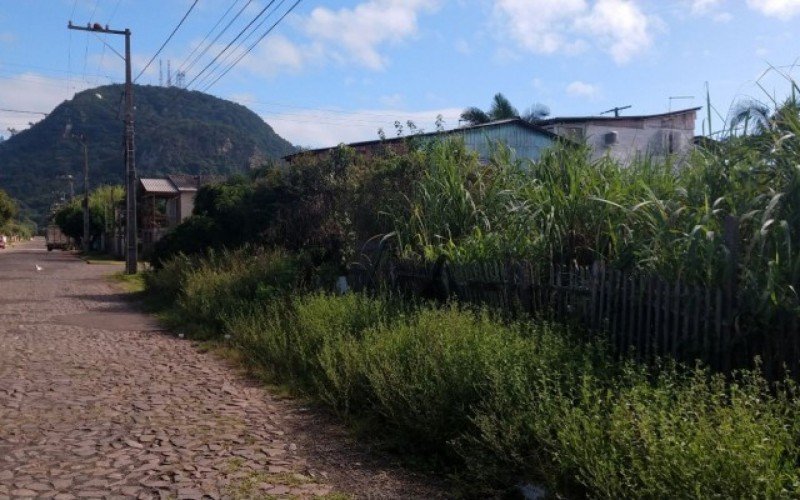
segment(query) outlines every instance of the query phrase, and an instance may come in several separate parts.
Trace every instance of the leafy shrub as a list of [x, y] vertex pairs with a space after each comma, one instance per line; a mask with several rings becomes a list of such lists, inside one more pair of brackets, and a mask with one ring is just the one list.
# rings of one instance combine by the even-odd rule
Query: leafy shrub
[[653, 370], [611, 358], [602, 343], [582, 340], [566, 329], [545, 324], [505, 324], [459, 307], [398, 309], [385, 300], [352, 295], [338, 296], [316, 294], [270, 304], [230, 318], [226, 327], [245, 352], [280, 379], [311, 393], [344, 415], [380, 422], [384, 433], [420, 451], [436, 453], [464, 463], [462, 475], [477, 483], [500, 485], [524, 478], [542, 482], [554, 490], [580, 496], [613, 498], [626, 497], [795, 496], [798, 490], [800, 450], [796, 441], [800, 420], [800, 399], [790, 383], [773, 392], [755, 372], [742, 372], [730, 382], [701, 368], [692, 369], [666, 364]]
[[172, 313], [192, 328], [194, 336], [203, 339], [221, 334], [226, 318], [250, 307], [260, 301], [271, 301], [290, 290], [296, 282], [298, 273], [294, 260], [282, 252], [245, 247], [235, 251], [222, 250], [218, 252], [210, 251], [206, 258], [191, 258], [181, 255], [166, 263], [161, 270], [149, 275], [146, 282], [149, 289], [173, 305]]

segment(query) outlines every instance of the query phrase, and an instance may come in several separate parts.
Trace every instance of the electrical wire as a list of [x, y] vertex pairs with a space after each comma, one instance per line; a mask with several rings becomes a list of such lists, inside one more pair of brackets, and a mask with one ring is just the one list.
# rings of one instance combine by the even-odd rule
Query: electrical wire
[[283, 4], [286, 0], [280, 0], [273, 10], [261, 19], [258, 24], [253, 27], [245, 37], [241, 39], [237, 45], [233, 49], [229, 51], [216, 63], [212, 69], [199, 79], [196, 88], [206, 85], [208, 81], [212, 79], [219, 68], [228, 64], [230, 58], [235, 57], [239, 54], [241, 48], [269, 19]]
[[36, 111], [30, 111], [22, 110], [10, 109], [0, 108], [0, 112], [20, 113], [21, 114], [34, 114], [47, 116], [49, 114], [48, 113]]
[[204, 88], [204, 92], [206, 91], [229, 72], [234, 67], [248, 54], [271, 32], [303, 1], [301, 0], [296, 0], [294, 4], [263, 34], [248, 48], [246, 52], [241, 55], [221, 74], [217, 78]]
[[182, 71], [184, 67], [189, 60], [206, 41], [230, 12], [239, 0], [234, 0], [234, 1], [217, 21], [215, 24], [204, 37], [195, 47], [179, 66], [178, 71]]
[[252, 0], [248, 0], [248, 1], [216, 36], [206, 47], [202, 52], [195, 57], [195, 58], [184, 71], [186, 72], [190, 71], [193, 66], [201, 59], [216, 42], [230, 27], [239, 17], [244, 11], [252, 2]]
[[187, 88], [202, 75], [207, 71], [209, 67], [217, 61], [245, 32], [257, 20], [274, 4], [275, 0], [270, 0], [266, 7], [261, 10], [224, 48], [187, 84]]
[[147, 64], [136, 77], [134, 80], [135, 83], [139, 78], [148, 68], [169, 42], [178, 30], [195, 7], [199, 0], [194, 0], [193, 4], [192, 4], [178, 24], [150, 60]]

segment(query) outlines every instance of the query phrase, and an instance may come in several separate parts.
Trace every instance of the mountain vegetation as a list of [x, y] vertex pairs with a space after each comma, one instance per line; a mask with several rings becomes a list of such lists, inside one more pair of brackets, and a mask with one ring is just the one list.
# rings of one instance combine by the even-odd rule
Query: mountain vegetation
[[[295, 148], [280, 136], [255, 113], [241, 105], [199, 92], [172, 87], [134, 86], [137, 175], [142, 176], [156, 176], [172, 173], [203, 174], [228, 174], [242, 172], [293, 152]], [[0, 186], [20, 202], [22, 212], [39, 219], [45, 216], [51, 203], [70, 193], [67, 175], [72, 175], [76, 182], [76, 191], [80, 192], [83, 166], [82, 145], [69, 137], [83, 136], [87, 142], [91, 185], [118, 184], [123, 181], [123, 85], [109, 85], [83, 91], [56, 107], [46, 118], [0, 143]]]

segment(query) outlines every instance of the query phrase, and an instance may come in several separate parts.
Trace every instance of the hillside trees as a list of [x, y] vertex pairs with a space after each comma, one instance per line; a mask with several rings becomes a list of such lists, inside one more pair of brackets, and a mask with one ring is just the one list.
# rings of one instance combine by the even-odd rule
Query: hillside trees
[[13, 199], [4, 191], [0, 189], [0, 228], [17, 216], [18, 211], [17, 206]]

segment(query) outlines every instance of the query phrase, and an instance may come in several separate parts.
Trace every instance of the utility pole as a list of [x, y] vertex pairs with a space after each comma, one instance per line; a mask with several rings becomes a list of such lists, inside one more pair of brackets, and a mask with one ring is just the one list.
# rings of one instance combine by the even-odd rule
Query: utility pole
[[85, 136], [82, 134], [78, 137], [83, 147], [84, 159], [84, 188], [83, 211], [83, 232], [82, 249], [85, 254], [89, 251], [90, 231], [89, 195], [88, 157], [88, 147]]
[[125, 156], [126, 204], [126, 274], [137, 274], [137, 222], [136, 199], [136, 181], [134, 135], [134, 118], [130, 47], [130, 39], [131, 33], [130, 29], [120, 30], [110, 30], [107, 25], [103, 27], [99, 23], [87, 24], [86, 27], [73, 25], [69, 20], [68, 29], [105, 33], [106, 34], [125, 35]]

